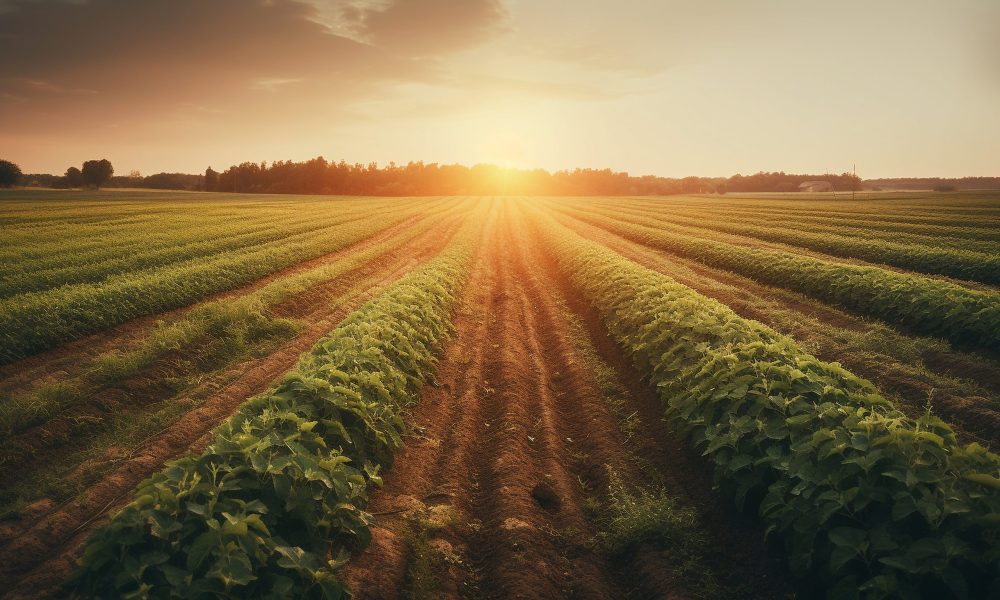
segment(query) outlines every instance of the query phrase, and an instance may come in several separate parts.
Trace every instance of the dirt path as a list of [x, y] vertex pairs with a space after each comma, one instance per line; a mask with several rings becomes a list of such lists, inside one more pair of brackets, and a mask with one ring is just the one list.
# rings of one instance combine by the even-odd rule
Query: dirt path
[[[203, 448], [210, 440], [210, 431], [247, 398], [266, 390], [276, 378], [293, 368], [299, 357], [349, 313], [386, 285], [439, 252], [459, 227], [461, 218], [448, 219], [403, 247], [387, 253], [336, 280], [312, 289], [282, 307], [283, 313], [305, 319], [310, 325], [294, 339], [264, 358], [233, 367], [231, 382], [223, 388], [212, 391], [192, 410], [165, 430], [125, 453], [125, 460], [74, 500], [60, 506], [44, 500], [36, 503], [23, 519], [0, 527], [0, 576], [0, 589], [8, 590], [4, 598], [36, 598], [57, 596], [58, 586], [67, 578], [89, 532], [127, 501], [132, 490], [140, 481], [173, 457]], [[352, 296], [331, 306], [330, 298], [340, 296], [345, 289], [359, 290]]]
[[[760, 321], [794, 338], [822, 359], [841, 362], [852, 371], [878, 384], [881, 389], [898, 400], [902, 409], [913, 417], [923, 413], [928, 395], [932, 394], [935, 413], [953, 424], [967, 440], [990, 444], [995, 448], [1000, 442], [1000, 407], [995, 399], [1000, 389], [1000, 382], [990, 360], [959, 352], [928, 352], [917, 358], [923, 365], [895, 358], [885, 351], [853, 346], [852, 334], [859, 338], [873, 334], [875, 325], [869, 322], [832, 307], [799, 296], [791, 291], [765, 286], [750, 279], [636, 243], [585, 222], [565, 216], [557, 219], [584, 236], [600, 243], [630, 259], [665, 274], [707, 296], [723, 302], [743, 317]], [[971, 392], [956, 377], [972, 380], [982, 387], [981, 393]], [[853, 334], [827, 333], [816, 327], [816, 322]]]
[[[641, 548], [626, 561], [610, 559], [595, 543], [595, 501], [607, 487], [609, 466], [634, 485], [644, 479], [629, 447], [647, 451], [662, 479], [690, 500], [710, 486], [701, 467], [701, 481], [689, 486], [685, 459], [671, 460], [665, 445], [654, 440], [664, 434], [652, 396], [634, 373], [613, 369], [619, 379], [629, 379], [641, 396], [631, 410], [649, 416], [636, 440], [626, 442], [592, 367], [581, 353], [580, 329], [574, 329], [564, 298], [565, 285], [535, 239], [528, 234], [522, 208], [514, 201], [500, 201], [498, 218], [489, 225], [456, 320], [457, 334], [439, 365], [436, 386], [426, 387], [409, 423], [414, 432], [386, 475], [386, 487], [375, 495], [369, 510], [382, 517], [370, 547], [349, 563], [343, 574], [359, 598], [437, 597], [533, 598], [693, 597], [661, 553]], [[722, 547], [737, 537], [741, 547], [766, 555], [757, 532], [750, 532], [723, 514], [726, 532]], [[746, 555], [737, 572], [763, 582], [774, 567], [752, 558]]]

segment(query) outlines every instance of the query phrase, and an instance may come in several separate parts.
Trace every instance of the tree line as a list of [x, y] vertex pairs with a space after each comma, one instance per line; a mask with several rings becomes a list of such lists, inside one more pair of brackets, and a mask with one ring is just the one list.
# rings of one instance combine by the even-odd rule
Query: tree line
[[47, 174], [23, 174], [19, 166], [9, 161], [0, 161], [0, 186], [7, 187], [18, 185], [37, 187], [66, 188], [88, 188], [99, 189], [113, 180], [114, 169], [112, 163], [106, 159], [85, 160], [80, 167], [70, 166], [62, 176]]
[[[108, 187], [113, 188], [139, 188], [199, 191], [204, 190], [204, 176], [199, 174], [173, 173], [158, 173], [146, 176], [134, 171], [126, 175], [114, 175], [114, 169], [110, 162], [104, 161], [88, 161], [83, 168], [70, 167], [64, 175], [40, 174], [20, 174], [20, 169], [16, 178], [6, 185], [20, 185], [30, 187], [45, 187], [59, 189], [92, 188]], [[87, 163], [98, 163], [89, 167]]]
[[657, 195], [740, 192], [794, 192], [803, 182], [826, 181], [837, 191], [859, 190], [875, 182], [914, 182], [917, 188], [944, 189], [950, 181], [959, 190], [975, 186], [1000, 188], [1000, 178], [874, 180], [867, 182], [850, 173], [814, 175], [779, 172], [760, 172], [746, 176], [739, 174], [727, 178], [635, 176], [609, 169], [579, 169], [550, 172], [542, 169], [514, 169], [485, 164], [471, 166], [411, 162], [404, 165], [390, 164], [333, 162], [318, 157], [307, 161], [244, 162], [219, 172], [209, 167], [204, 174], [164, 173], [143, 176], [137, 172], [115, 176], [113, 166], [106, 159], [85, 161], [81, 168], [71, 167], [62, 176], [38, 174], [23, 175], [14, 163], [0, 160], [0, 186], [23, 185], [63, 188], [129, 187], [251, 193], [310, 194], [396, 196], [447, 195]]
[[723, 192], [793, 192], [798, 191], [800, 185], [807, 182], [818, 181], [829, 182], [835, 191], [857, 191], [862, 189], [862, 179], [850, 173], [817, 175], [795, 174], [787, 174], [783, 172], [759, 172], [748, 176], [737, 174], [727, 179], [717, 187], [716, 191]]
[[670, 179], [659, 177], [636, 177], [606, 169], [581, 169], [551, 173], [542, 169], [513, 169], [484, 164], [471, 166], [416, 162], [400, 165], [393, 163], [380, 168], [376, 163], [327, 162], [322, 156], [305, 162], [277, 161], [270, 164], [246, 162], [218, 173], [209, 168], [205, 175], [205, 189], [212, 191], [297, 194], [370, 195], [381, 196], [470, 195], [657, 195], [711, 191], [711, 187], [701, 178]]
[[884, 178], [868, 180], [865, 183], [874, 189], [932, 190], [944, 192], [960, 190], [995, 190], [1000, 189], [1000, 177], [963, 177], [961, 178]]
[[861, 189], [861, 179], [851, 173], [818, 175], [809, 175], [763, 172], [748, 176], [736, 175], [729, 178], [635, 176], [609, 169], [581, 169], [551, 172], [541, 169], [515, 169], [483, 164], [471, 166], [416, 162], [400, 165], [393, 163], [381, 168], [375, 163], [364, 164], [326, 161], [322, 156], [305, 162], [277, 161], [270, 164], [247, 162], [233, 166], [220, 173], [210, 168], [205, 172], [204, 187], [209, 191], [263, 193], [401, 196], [440, 195], [659, 195], [702, 193], [796, 191], [801, 183], [814, 180], [829, 181], [837, 191]]

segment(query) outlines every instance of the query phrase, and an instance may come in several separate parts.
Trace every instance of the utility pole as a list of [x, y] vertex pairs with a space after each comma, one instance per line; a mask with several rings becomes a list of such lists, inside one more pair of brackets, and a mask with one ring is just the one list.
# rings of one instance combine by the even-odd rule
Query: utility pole
[[856, 161], [853, 165], [853, 169], [852, 190], [852, 201], [856, 200], [855, 199], [856, 185], [857, 180], [856, 173]]

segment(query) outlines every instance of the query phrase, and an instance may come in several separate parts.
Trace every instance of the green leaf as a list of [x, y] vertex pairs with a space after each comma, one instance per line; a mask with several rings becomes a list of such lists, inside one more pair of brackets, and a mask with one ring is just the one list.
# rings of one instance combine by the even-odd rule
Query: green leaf
[[848, 548], [858, 553], [863, 553], [867, 545], [867, 532], [860, 529], [848, 527], [837, 527], [829, 531], [828, 535], [831, 542], [838, 547]]
[[217, 547], [219, 539], [219, 534], [215, 531], [207, 531], [198, 536], [192, 543], [188, 549], [187, 563], [187, 568], [191, 571], [196, 571], [212, 551]]
[[963, 476], [966, 480], [994, 489], [1000, 490], [1000, 479], [987, 474], [979, 473], [968, 473]]

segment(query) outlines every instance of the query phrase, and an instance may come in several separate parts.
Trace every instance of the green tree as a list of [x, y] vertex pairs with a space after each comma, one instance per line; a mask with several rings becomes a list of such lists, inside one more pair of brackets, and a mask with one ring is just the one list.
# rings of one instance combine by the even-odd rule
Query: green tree
[[16, 164], [12, 162], [4, 160], [0, 160], [0, 187], [11, 187], [15, 185], [20, 181], [22, 174], [20, 167]]
[[90, 160], [83, 163], [82, 174], [83, 183], [89, 187], [99, 188], [110, 180], [114, 172], [112, 164], [105, 158], [100, 160]]
[[66, 170], [64, 178], [67, 186], [73, 188], [81, 187], [83, 184], [83, 176], [81, 170], [76, 167], [71, 167]]
[[210, 167], [208, 167], [205, 172], [204, 181], [204, 189], [207, 191], [214, 191], [217, 189], [219, 180], [219, 173], [214, 170]]

